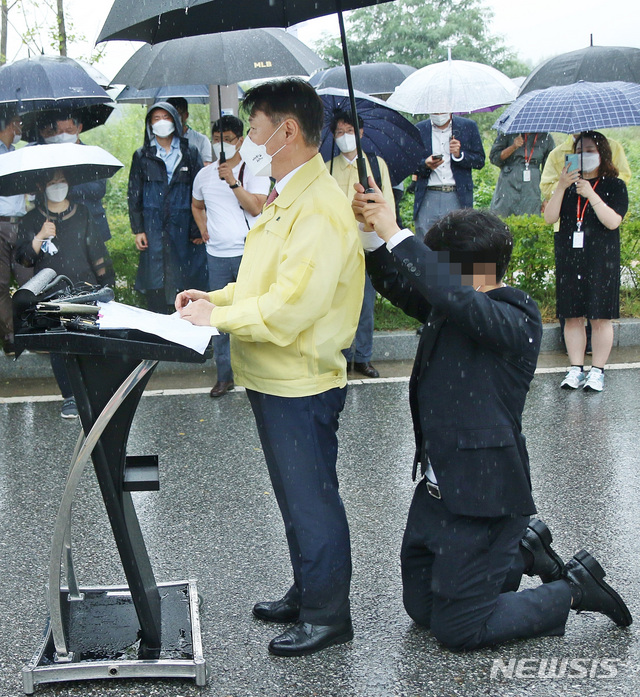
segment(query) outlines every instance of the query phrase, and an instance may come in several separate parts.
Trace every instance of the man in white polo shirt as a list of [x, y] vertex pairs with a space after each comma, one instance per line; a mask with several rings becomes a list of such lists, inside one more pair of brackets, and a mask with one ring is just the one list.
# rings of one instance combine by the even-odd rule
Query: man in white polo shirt
[[[209, 286], [212, 291], [220, 289], [236, 280], [244, 248], [244, 241], [248, 230], [262, 211], [270, 186], [270, 179], [266, 176], [255, 176], [244, 166], [239, 153], [243, 140], [243, 122], [235, 116], [224, 116], [212, 128], [213, 148], [216, 161], [199, 172], [194, 181], [192, 196], [192, 212], [206, 245], [209, 275]], [[230, 359], [229, 334], [214, 337], [214, 349], [217, 371], [217, 381], [209, 394], [213, 398], [224, 396], [234, 385]], [[219, 163], [222, 150], [226, 158], [225, 162]], [[222, 128], [222, 143], [219, 135]]]

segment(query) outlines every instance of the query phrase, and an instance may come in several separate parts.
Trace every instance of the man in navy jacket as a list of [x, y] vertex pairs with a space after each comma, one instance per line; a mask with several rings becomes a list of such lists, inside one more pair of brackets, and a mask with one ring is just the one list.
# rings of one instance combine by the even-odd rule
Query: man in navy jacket
[[[518, 638], [563, 634], [570, 608], [603, 612], [622, 627], [633, 621], [625, 603], [604, 580], [604, 571], [590, 554], [583, 550], [565, 565], [550, 546], [551, 534], [542, 521], [529, 519], [534, 512], [528, 457], [521, 422], [526, 395], [534, 374], [542, 333], [541, 317], [534, 301], [524, 292], [501, 283], [513, 249], [511, 233], [501, 220], [487, 211], [460, 210], [449, 214], [430, 229], [424, 243], [409, 231], [398, 229], [394, 213], [378, 192], [366, 194], [360, 185], [352, 204], [356, 216], [372, 232], [363, 232], [367, 269], [376, 290], [411, 316], [425, 322], [409, 386], [409, 396], [416, 440], [414, 478], [419, 465], [422, 477], [414, 493], [403, 541], [401, 554], [404, 607], [415, 622], [428, 628], [441, 643], [454, 650], [475, 649]], [[541, 576], [542, 586], [517, 592], [522, 573]]]
[[185, 287], [205, 290], [208, 286], [207, 260], [203, 240], [192, 215], [191, 202], [193, 181], [203, 165], [198, 151], [181, 136], [182, 126], [178, 112], [168, 102], [156, 102], [146, 115], [144, 144], [133, 154], [129, 177], [128, 202], [131, 228], [136, 237], [136, 247], [140, 253], [135, 289], [145, 294], [149, 310], [166, 314], [172, 306], [177, 292]]
[[447, 213], [454, 210], [473, 207], [473, 190], [472, 169], [482, 169], [485, 163], [485, 155], [478, 127], [473, 120], [447, 114], [432, 114], [430, 119], [417, 123], [425, 148], [425, 158], [424, 163], [417, 172], [418, 177], [415, 188], [414, 211], [414, 220], [417, 235], [422, 239], [433, 223]]

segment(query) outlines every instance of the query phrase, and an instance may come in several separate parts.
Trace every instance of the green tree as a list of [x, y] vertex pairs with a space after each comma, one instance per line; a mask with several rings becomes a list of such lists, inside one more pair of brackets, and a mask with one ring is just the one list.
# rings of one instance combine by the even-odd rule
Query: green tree
[[[447, 59], [447, 48], [451, 46], [453, 59], [475, 61], [491, 65], [511, 76], [526, 74], [530, 71], [503, 43], [501, 39], [491, 35], [487, 28], [493, 15], [490, 10], [482, 6], [481, 0], [398, 0], [351, 12], [346, 18], [345, 22], [350, 60], [354, 65], [367, 62], [392, 62], [408, 64], [418, 68]], [[325, 36], [314, 45], [316, 50], [331, 66], [344, 64], [340, 39]]]

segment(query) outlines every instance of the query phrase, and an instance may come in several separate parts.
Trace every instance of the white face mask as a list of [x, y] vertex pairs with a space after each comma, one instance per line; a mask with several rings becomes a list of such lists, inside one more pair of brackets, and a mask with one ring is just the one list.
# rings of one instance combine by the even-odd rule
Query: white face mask
[[173, 121], [162, 119], [152, 124], [152, 130], [154, 134], [158, 137], [165, 138], [172, 134], [175, 130], [175, 125]]
[[49, 201], [56, 203], [64, 201], [67, 196], [69, 187], [66, 182], [57, 182], [59, 183], [52, 184], [46, 187], [46, 195]]
[[355, 134], [346, 133], [341, 136], [335, 139], [336, 144], [342, 153], [346, 153], [354, 151], [356, 148], [356, 139]]
[[432, 124], [441, 127], [445, 125], [451, 118], [450, 114], [431, 114], [430, 117]]
[[272, 155], [269, 155], [266, 150], [266, 145], [280, 128], [285, 123], [282, 122], [264, 144], [256, 145], [247, 134], [240, 149], [240, 155], [251, 173], [255, 176], [271, 176], [271, 163], [274, 156], [283, 149], [286, 145], [284, 145]]
[[595, 152], [585, 152], [581, 154], [582, 162], [581, 167], [583, 172], [591, 172], [599, 167], [601, 162], [599, 153]]
[[76, 143], [79, 136], [73, 134], [65, 133], [61, 133], [51, 137], [44, 138], [45, 143], [49, 144], [53, 144]]
[[22, 135], [21, 133], [19, 134], [14, 134], [13, 140], [12, 143], [14, 146], [18, 144], [21, 140], [22, 139]]
[[223, 150], [226, 159], [230, 159], [236, 154], [237, 150], [237, 146], [229, 143], [224, 142], [222, 143], [218, 142], [212, 144], [214, 154], [218, 161]]

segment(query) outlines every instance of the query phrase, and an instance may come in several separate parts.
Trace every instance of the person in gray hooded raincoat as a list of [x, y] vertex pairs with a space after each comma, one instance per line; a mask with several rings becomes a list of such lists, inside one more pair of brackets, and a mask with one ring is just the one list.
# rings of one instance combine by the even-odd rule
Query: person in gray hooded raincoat
[[555, 146], [552, 136], [547, 133], [527, 133], [525, 134], [499, 134], [495, 140], [489, 155], [490, 162], [501, 169], [490, 207], [491, 211], [502, 217], [513, 215], [541, 215], [541, 199], [540, 184], [541, 172], [549, 154]]
[[178, 291], [188, 287], [206, 290], [208, 286], [206, 254], [202, 238], [191, 214], [191, 194], [194, 178], [203, 165], [197, 149], [189, 145], [187, 139], [182, 137], [182, 125], [178, 112], [168, 102], [158, 102], [150, 108], [145, 121], [145, 137], [143, 146], [134, 153], [129, 176], [128, 197], [129, 213], [132, 231], [136, 236], [136, 247], [140, 252], [140, 256], [135, 288], [146, 295], [148, 309], [165, 314], [173, 303]]

